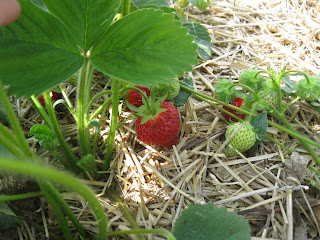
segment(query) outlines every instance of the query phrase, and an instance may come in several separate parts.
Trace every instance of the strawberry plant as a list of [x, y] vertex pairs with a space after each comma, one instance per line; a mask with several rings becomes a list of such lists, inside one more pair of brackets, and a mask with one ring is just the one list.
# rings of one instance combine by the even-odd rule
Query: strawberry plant
[[[187, 86], [181, 85], [183, 89], [190, 92], [196, 97], [211, 104], [223, 112], [238, 120], [243, 120], [237, 115], [238, 113], [247, 114], [250, 121], [250, 117], [258, 115], [258, 111], [265, 111], [270, 115], [275, 116], [284, 125], [280, 125], [272, 121], [267, 121], [268, 125], [279, 129], [298, 139], [312, 157], [315, 162], [320, 166], [320, 159], [313, 148], [310, 145], [320, 148], [320, 144], [299, 134], [287, 119], [285, 113], [289, 107], [299, 100], [314, 101], [320, 99], [320, 76], [310, 76], [304, 72], [293, 70], [287, 70], [286, 67], [277, 72], [269, 67], [265, 70], [252, 69], [244, 70], [239, 76], [239, 83], [235, 84], [231, 79], [221, 79], [218, 84], [214, 85], [216, 93], [216, 98], [210, 97], [191, 89]], [[229, 103], [236, 97], [245, 97], [247, 102], [239, 108]], [[290, 76], [303, 76], [297, 83], [290, 80]], [[235, 110], [236, 114], [232, 113], [224, 109], [221, 105]], [[289, 102], [284, 102], [284, 96], [289, 96]], [[285, 146], [277, 142], [281, 147]], [[285, 83], [283, 88], [281, 83]], [[264, 140], [259, 138], [259, 141]], [[266, 131], [261, 130], [262, 133]]]
[[[103, 113], [107, 106], [112, 102], [112, 112], [110, 128], [105, 154], [98, 157], [105, 158], [104, 170], [108, 170], [113, 156], [113, 148], [116, 129], [118, 125], [118, 108], [121, 96], [130, 91], [132, 86], [154, 87], [163, 84], [170, 86], [177, 77], [183, 75], [184, 71], [192, 70], [192, 65], [197, 63], [197, 53], [198, 45], [194, 43], [194, 38], [186, 27], [171, 14], [173, 9], [164, 5], [141, 6], [135, 1], [137, 6], [133, 6], [129, 0], [121, 0], [108, 1], [104, 0], [80, 1], [45, 0], [39, 1], [20, 0], [21, 14], [17, 21], [0, 29], [0, 98], [12, 130], [0, 123], [0, 142], [12, 155], [14, 159], [0, 156], [0, 170], [26, 175], [36, 178], [42, 193], [46, 196], [56, 215], [66, 239], [73, 239], [66, 217], [70, 220], [82, 238], [87, 240], [88, 236], [79, 221], [53, 184], [57, 183], [77, 193], [87, 200], [96, 216], [98, 224], [97, 239], [104, 239], [112, 235], [126, 234], [126, 232], [107, 232], [107, 221], [103, 208], [89, 188], [76, 178], [46, 166], [40, 158], [31, 150], [7, 96], [10, 95], [27, 98], [45, 121], [45, 126], [37, 125], [30, 130], [30, 136], [34, 136], [43, 147], [68, 170], [83, 178], [86, 174], [100, 179], [95, 163], [98, 156], [96, 149], [96, 137], [92, 138], [90, 134], [91, 127], [99, 132], [99, 123], [93, 119], [99, 114]], [[58, 103], [63, 103], [69, 110], [78, 126], [78, 142], [81, 151], [79, 155], [74, 153], [65, 139], [54, 109], [53, 100], [49, 90], [70, 79], [77, 78], [77, 93], [76, 102], [73, 106], [62, 88], [60, 89], [63, 97]], [[102, 72], [111, 83], [111, 88], [92, 96], [90, 92], [94, 70]], [[179, 126], [178, 120], [171, 139], [161, 144], [169, 147], [176, 143]], [[107, 95], [107, 100], [91, 114], [92, 105], [101, 95]], [[149, 230], [141, 231], [135, 230], [135, 233], [159, 233], [171, 237], [172, 235], [163, 230]], [[120, 82], [130, 83], [120, 89]], [[174, 112], [171, 106], [167, 113]], [[28, 197], [23, 194], [20, 199]], [[158, 107], [160, 112], [165, 109]], [[38, 98], [42, 93], [44, 98]], [[45, 102], [46, 108], [42, 107]]]

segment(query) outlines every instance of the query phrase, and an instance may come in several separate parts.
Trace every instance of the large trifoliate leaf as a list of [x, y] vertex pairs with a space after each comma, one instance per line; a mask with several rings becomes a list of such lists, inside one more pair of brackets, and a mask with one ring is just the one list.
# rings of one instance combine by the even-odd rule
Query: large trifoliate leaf
[[52, 13], [64, 22], [76, 40], [78, 45], [85, 51], [91, 48], [94, 43], [106, 32], [115, 15], [117, 12], [120, 5], [120, 0], [52, 0], [43, 0], [50, 12]]
[[208, 203], [204, 205], [198, 204], [193, 205], [189, 205], [187, 209], [182, 212], [175, 225], [173, 230], [173, 234], [177, 240], [250, 240], [250, 227], [247, 221], [242, 217], [238, 215], [234, 212], [228, 212], [225, 207], [215, 208], [213, 203]]
[[74, 39], [70, 32], [61, 21], [48, 12], [28, 1], [21, 0], [22, 13], [16, 22], [4, 28], [0, 28], [0, 78], [3, 84], [10, 86], [9, 91], [10, 95], [15, 93], [19, 96], [24, 96], [37, 95], [55, 86], [68, 78], [80, 68], [83, 62], [83, 58], [79, 53], [78, 48]]
[[111, 77], [137, 85], [150, 86], [154, 86], [158, 83], [163, 83], [168, 84], [172, 78], [178, 75], [182, 75], [186, 71], [192, 70], [192, 64], [197, 64], [196, 55], [197, 45], [193, 43], [193, 37], [187, 34], [189, 31], [181, 26], [181, 22], [173, 20], [174, 16], [171, 14], [164, 14], [162, 10], [148, 9], [143, 9], [130, 14], [111, 25], [107, 32], [93, 48], [91, 55], [92, 64], [98, 69]]

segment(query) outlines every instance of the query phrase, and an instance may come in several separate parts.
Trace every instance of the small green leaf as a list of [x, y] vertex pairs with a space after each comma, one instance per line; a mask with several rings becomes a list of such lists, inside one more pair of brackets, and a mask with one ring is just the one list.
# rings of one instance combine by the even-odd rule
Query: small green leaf
[[212, 53], [211, 44], [211, 38], [206, 28], [200, 24], [198, 23], [187, 23], [183, 25], [189, 29], [189, 34], [193, 35], [195, 37], [194, 41], [198, 46], [198, 53], [201, 58], [205, 60], [208, 60], [210, 57]]
[[188, 71], [192, 69], [192, 65], [197, 63], [196, 56], [196, 51], [197, 45], [193, 43], [193, 37], [187, 34], [187, 29], [181, 26], [181, 22], [173, 20], [174, 16], [171, 14], [164, 14], [162, 10], [148, 9], [143, 9], [134, 12], [122, 18], [111, 26], [108, 31], [93, 48], [91, 56], [92, 64], [98, 69], [111, 77], [140, 86], [150, 87], [155, 86], [159, 83], [166, 83], [171, 79], [179, 75], [183, 75], [184, 71]]
[[94, 129], [96, 134], [99, 134], [100, 132], [100, 126], [99, 121], [95, 120], [92, 120], [90, 123]]
[[267, 113], [261, 113], [252, 118], [250, 122], [253, 127], [253, 128], [257, 130], [256, 135], [257, 133], [257, 139], [255, 143], [248, 151], [249, 153], [253, 152], [260, 143], [265, 139], [267, 132], [267, 125], [268, 127], [267, 118]]
[[243, 71], [239, 74], [239, 82], [250, 87], [255, 90], [259, 90], [261, 87], [261, 85], [264, 80], [264, 79], [260, 74], [257, 68], [253, 69], [247, 69]]
[[9, 207], [5, 202], [0, 202], [0, 229], [6, 229], [19, 226], [21, 224], [22, 220], [21, 218], [16, 216], [15, 214]]
[[183, 211], [175, 224], [173, 230], [173, 234], [177, 240], [251, 240], [250, 231], [250, 227], [247, 220], [233, 212], [228, 212], [225, 207], [218, 208], [214, 208], [214, 204], [210, 202], [204, 205], [199, 204], [189, 205], [187, 209]]
[[290, 77], [291, 76], [286, 75], [285, 78], [284, 76], [282, 80], [285, 84], [284, 88], [283, 86], [282, 89], [283, 91], [289, 94], [293, 93], [294, 89], [294, 85], [297, 84], [291, 80]]
[[[189, 91], [182, 89], [181, 88], [178, 94], [174, 99], [174, 106], [177, 107], [183, 106], [188, 98], [192, 94]], [[183, 85], [193, 90], [194, 88], [194, 83], [192, 78], [188, 77], [189, 78], [186, 78], [179, 82]]]
[[231, 103], [236, 95], [236, 90], [233, 86], [233, 81], [230, 79], [221, 79], [218, 84], [215, 84], [214, 86], [216, 98], [221, 101], [223, 101], [227, 103]]
[[29, 132], [29, 136], [34, 136], [39, 142], [39, 144], [47, 150], [50, 151], [56, 151], [58, 147], [58, 140], [54, 134], [54, 133], [49, 127], [44, 125], [37, 124], [33, 126], [32, 126]]
[[89, 154], [85, 156], [80, 159], [77, 163], [78, 166], [84, 170], [90, 172], [95, 172], [96, 170], [96, 165], [95, 158], [90, 154]]
[[195, 6], [201, 11], [205, 11], [206, 9], [209, 5], [211, 1], [212, 0], [196, 0]]

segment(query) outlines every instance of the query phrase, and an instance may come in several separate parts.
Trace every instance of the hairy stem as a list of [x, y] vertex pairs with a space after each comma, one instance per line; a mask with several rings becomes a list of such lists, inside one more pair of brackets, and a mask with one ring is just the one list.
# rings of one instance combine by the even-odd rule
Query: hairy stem
[[106, 153], [105, 160], [103, 167], [104, 172], [105, 171], [109, 169], [113, 151], [114, 141], [117, 123], [118, 118], [119, 98], [119, 93], [120, 81], [115, 79], [113, 79], [113, 84], [112, 89], [113, 93], [112, 98], [112, 109], [111, 124], [108, 139], [107, 149]]
[[91, 146], [90, 138], [90, 134], [87, 122], [88, 118], [86, 112], [87, 106], [89, 102], [90, 96], [91, 82], [93, 74], [93, 68], [91, 64], [89, 59], [86, 58], [78, 76], [78, 107], [77, 111], [78, 121], [79, 142], [81, 150], [82, 156], [85, 156], [92, 153]]
[[63, 164], [67, 163], [67, 164], [66, 168], [72, 171], [79, 172], [80, 170], [76, 164], [78, 160], [77, 158], [68, 145], [65, 140], [60, 129], [59, 124], [56, 118], [54, 109], [53, 108], [51, 98], [48, 91], [47, 90], [44, 94], [47, 109], [50, 119], [52, 125], [52, 129], [54, 132], [57, 138], [65, 156], [66, 160], [67, 161], [62, 162]]

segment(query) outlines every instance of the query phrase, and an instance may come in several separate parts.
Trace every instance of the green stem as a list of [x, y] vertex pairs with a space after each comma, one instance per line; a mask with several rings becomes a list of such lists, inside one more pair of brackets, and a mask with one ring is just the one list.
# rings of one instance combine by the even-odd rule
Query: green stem
[[32, 198], [40, 196], [44, 195], [43, 194], [43, 192], [41, 191], [37, 192], [30, 192], [21, 194], [11, 195], [0, 195], [0, 202], [11, 201], [21, 200], [25, 199]]
[[311, 165], [308, 167], [318, 175], [320, 176], [320, 172], [312, 166]]
[[66, 142], [59, 127], [59, 124], [56, 118], [54, 109], [53, 108], [51, 98], [48, 91], [46, 91], [45, 93], [44, 91], [44, 96], [48, 113], [49, 115], [52, 126], [52, 130], [53, 130], [58, 140], [66, 158], [66, 161], [63, 163], [69, 163], [65, 167], [71, 170], [72, 171], [79, 172], [79, 170], [80, 170], [76, 164], [78, 160], [74, 153], [73, 153], [71, 149]]
[[[90, 110], [93, 104], [96, 99], [103, 95], [111, 94], [113, 92], [111, 91], [103, 91], [96, 94], [96, 95], [92, 97], [92, 98], [89, 102], [87, 106], [86, 113], [87, 116], [89, 116], [90, 112]], [[90, 118], [91, 120], [91, 117]]]
[[51, 129], [52, 129], [52, 126], [51, 121], [48, 115], [41, 104], [35, 96], [31, 96], [29, 99], [29, 101], [33, 106], [38, 113], [39, 113], [42, 118]]
[[112, 109], [111, 124], [108, 139], [107, 149], [106, 153], [105, 160], [103, 167], [104, 172], [105, 171], [109, 169], [113, 151], [114, 141], [116, 129], [117, 121], [118, 117], [119, 99], [119, 93], [120, 81], [116, 79], [113, 79], [113, 84], [112, 89], [113, 93], [112, 98]]
[[4, 126], [0, 123], [0, 145], [1, 143], [4, 147], [6, 149], [13, 155], [19, 158], [23, 158], [25, 156], [21, 149], [19, 147], [17, 140], [13, 134]]
[[67, 104], [69, 110], [76, 122], [77, 122], [77, 116], [75, 110], [68, 97], [61, 84], [60, 83], [59, 87], [63, 96], [63, 97], [65, 100]]
[[91, 147], [90, 134], [87, 122], [88, 118], [87, 113], [86, 115], [86, 110], [90, 97], [91, 82], [94, 68], [92, 66], [89, 59], [86, 58], [78, 76], [78, 114], [77, 112], [78, 118], [78, 124], [79, 140], [82, 156], [85, 156], [92, 153]]
[[86, 233], [85, 231], [72, 211], [66, 202], [62, 197], [58, 191], [49, 183], [48, 182], [46, 186], [47, 188], [53, 196], [55, 200], [60, 206], [64, 212], [69, 218], [76, 228], [82, 239], [86, 239]]
[[25, 156], [30, 157], [32, 156], [32, 154], [28, 144], [26, 140], [22, 129], [19, 123], [19, 121], [11, 104], [3, 85], [0, 79], [0, 100], [7, 115], [11, 126], [15, 134], [18, 145], [21, 150]]
[[130, 14], [131, 0], [123, 0], [123, 14], [122, 12], [123, 17], [129, 14]]
[[100, 106], [99, 107], [94, 113], [90, 116], [89, 121], [90, 122], [98, 115], [100, 111], [102, 111], [105, 107], [109, 105], [112, 100], [112, 98], [110, 98]]
[[58, 203], [47, 187], [48, 185], [48, 183], [45, 184], [44, 182], [40, 181], [38, 181], [38, 185], [39, 185], [46, 198], [53, 209], [56, 215], [58, 221], [64, 234], [65, 239], [70, 240], [74, 239], [73, 238], [70, 228], [69, 229], [68, 224], [63, 212], [60, 207]]
[[26, 175], [45, 180], [55, 182], [70, 189], [76, 192], [81, 196], [88, 202], [96, 216], [98, 221], [99, 227], [99, 232], [97, 238], [99, 240], [105, 240], [107, 233], [107, 222], [104, 210], [99, 201], [91, 190], [79, 180], [75, 178], [60, 171], [50, 168], [42, 166], [37, 165], [33, 163], [24, 162], [8, 158], [0, 157], [0, 169], [3, 171]]
[[109, 232], [107, 233], [107, 237], [111, 237], [115, 236], [131, 234], [159, 234], [167, 237], [168, 240], [175, 240], [176, 238], [169, 232], [165, 230], [159, 229], [133, 229], [135, 230], [131, 230], [117, 231]]

